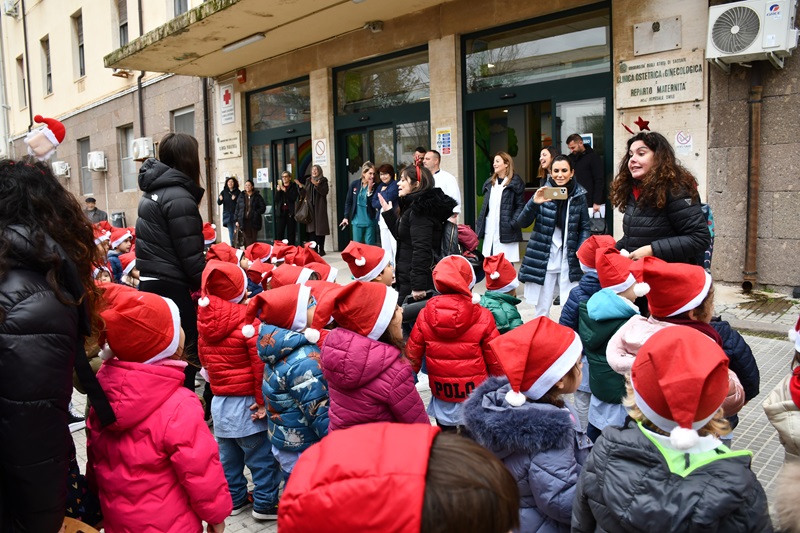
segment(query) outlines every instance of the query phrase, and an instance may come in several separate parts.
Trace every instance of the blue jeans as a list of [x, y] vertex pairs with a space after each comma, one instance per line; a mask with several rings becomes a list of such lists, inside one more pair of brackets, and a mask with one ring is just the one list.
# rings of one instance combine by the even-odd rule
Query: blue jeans
[[218, 438], [220, 457], [234, 506], [245, 500], [247, 496], [247, 481], [243, 472], [245, 465], [250, 469], [255, 487], [253, 492], [254, 507], [258, 509], [268, 509], [278, 504], [278, 490], [283, 475], [279, 464], [272, 453], [272, 449], [267, 430], [246, 437], [238, 438]]
[[228, 225], [227, 229], [229, 234], [229, 243], [233, 246], [234, 246], [235, 224], [235, 222], [231, 221]]
[[376, 228], [377, 224], [372, 223], [366, 226], [354, 225], [352, 226], [353, 240], [357, 242], [372, 245], [376, 245]]

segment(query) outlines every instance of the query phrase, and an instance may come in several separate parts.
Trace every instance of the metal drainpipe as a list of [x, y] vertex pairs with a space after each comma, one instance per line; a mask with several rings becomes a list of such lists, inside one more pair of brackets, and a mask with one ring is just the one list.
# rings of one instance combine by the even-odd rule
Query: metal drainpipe
[[31, 98], [31, 90], [30, 88], [31, 84], [29, 62], [30, 64], [30, 57], [28, 47], [27, 25], [26, 16], [25, 0], [21, 0], [21, 5], [23, 28], [24, 49], [25, 59], [25, 64], [27, 83], [28, 109], [29, 113], [29, 124], [28, 131], [31, 131], [34, 123], [32, 107], [33, 105]]
[[202, 81], [204, 124], [205, 171], [206, 177], [206, 195], [208, 214], [208, 221], [214, 223], [214, 211], [212, 199], [214, 197], [215, 191], [213, 187], [211, 161], [211, 153], [210, 140], [211, 136], [210, 127], [210, 119], [208, 89], [208, 78], [203, 77]]
[[760, 145], [761, 131], [762, 79], [760, 65], [755, 65], [751, 71], [751, 83], [748, 102], [749, 110], [748, 165], [747, 211], [746, 218], [746, 243], [742, 288], [746, 292], [750, 292], [755, 284], [757, 279], [758, 206], [759, 202], [760, 174]]
[[[144, 103], [142, 82], [146, 72], [141, 70], [137, 80], [139, 111], [139, 122], [140, 136], [143, 137], [146, 135], [145, 130], [144, 111], [143, 107]], [[142, 0], [138, 0], [138, 13], [139, 37], [143, 36], [143, 13]]]

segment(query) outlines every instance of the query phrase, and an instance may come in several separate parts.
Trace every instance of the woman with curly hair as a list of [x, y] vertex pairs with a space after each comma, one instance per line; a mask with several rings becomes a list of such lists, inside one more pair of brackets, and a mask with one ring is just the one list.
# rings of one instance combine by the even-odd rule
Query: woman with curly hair
[[54, 533], [61, 528], [66, 509], [67, 481], [72, 443], [68, 426], [68, 408], [72, 393], [72, 374], [74, 368], [104, 425], [114, 422], [114, 415], [89, 366], [83, 346], [84, 340], [99, 323], [98, 308], [99, 290], [92, 280], [92, 263], [102, 260], [94, 242], [92, 226], [75, 197], [62, 187], [47, 164], [2, 160], [0, 166], [0, 269], [0, 446], [0, 531], [31, 531]]
[[654, 256], [666, 261], [703, 265], [705, 251], [710, 243], [710, 233], [702, 210], [695, 177], [677, 161], [672, 147], [664, 136], [655, 132], [643, 131], [628, 140], [628, 149], [619, 167], [618, 173], [611, 185], [610, 202], [624, 214], [623, 223], [624, 236], [617, 241], [616, 248], [630, 251], [630, 257], [635, 260], [648, 256]]

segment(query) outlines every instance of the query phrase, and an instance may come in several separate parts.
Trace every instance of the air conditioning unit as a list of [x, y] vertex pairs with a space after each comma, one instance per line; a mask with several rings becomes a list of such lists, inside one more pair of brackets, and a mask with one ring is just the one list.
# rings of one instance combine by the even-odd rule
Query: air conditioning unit
[[107, 160], [103, 151], [97, 151], [95, 152], [88, 152], [88, 167], [90, 171], [102, 172], [107, 171]]
[[124, 78], [128, 78], [132, 75], [132, 71], [127, 69], [113, 68], [112, 71], [112, 75], [118, 77]]
[[3, 0], [3, 10], [6, 15], [14, 17], [18, 17], [18, 8], [17, 4], [18, 0]]
[[148, 137], [144, 137], [142, 138], [137, 138], [133, 140], [132, 151], [132, 159], [141, 161], [154, 156], [154, 146], [152, 138]]
[[57, 177], [65, 177], [70, 178], [70, 167], [68, 163], [64, 161], [53, 161], [52, 166], [53, 174]]
[[775, 68], [783, 68], [784, 58], [790, 56], [798, 43], [798, 31], [795, 27], [795, 17], [797, 10], [797, 0], [749, 0], [718, 5], [709, 7], [709, 22], [706, 51], [706, 59], [728, 72], [732, 63], [744, 63], [757, 60], [769, 60]]

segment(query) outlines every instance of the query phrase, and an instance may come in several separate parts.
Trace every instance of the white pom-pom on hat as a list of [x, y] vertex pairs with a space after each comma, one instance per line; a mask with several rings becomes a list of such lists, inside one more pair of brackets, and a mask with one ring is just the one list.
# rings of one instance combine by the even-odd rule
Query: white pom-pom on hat
[[366, 258], [362, 256], [354, 261], [357, 266], [362, 266], [366, 265]]
[[623, 249], [621, 250], [620, 251], [620, 255], [624, 257], [630, 257], [630, 252], [624, 249]]
[[790, 341], [794, 342], [796, 341], [798, 337], [798, 333], [794, 328], [790, 328], [788, 331], [788, 337]]
[[216, 229], [216, 225], [215, 224], [211, 224], [211, 228], [214, 229]]
[[109, 343], [105, 343], [104, 347], [100, 350], [99, 355], [100, 358], [104, 361], [106, 361], [113, 358], [115, 355], [108, 344]]
[[311, 248], [315, 248], [317, 247], [317, 243], [313, 241], [312, 241], [308, 243], [308, 246]]
[[289, 243], [288, 239], [284, 239], [281, 241], [285, 244], [288, 244]]
[[479, 304], [481, 297], [479, 294], [473, 294], [472, 297], [472, 303], [475, 304]]
[[207, 307], [210, 303], [210, 299], [206, 296], [207, 297], [203, 297], [198, 300], [198, 306], [203, 307]]
[[253, 325], [252, 324], [248, 324], [242, 327], [242, 333], [245, 338], [252, 338], [255, 334], [255, 329]]
[[692, 429], [687, 429], [679, 426], [670, 431], [670, 442], [675, 449], [682, 450], [687, 450], [696, 445], [699, 441], [699, 436], [698, 432]]
[[500, 275], [499, 271], [494, 271], [490, 276], [491, 279], [495, 280], [499, 278], [500, 276]]
[[303, 333], [303, 334], [308, 341], [312, 343], [317, 343], [321, 336], [319, 331], [315, 329], [311, 328], [306, 328]]
[[650, 292], [650, 284], [642, 282], [644, 283], [636, 283], [634, 286], [634, 294], [638, 297], [642, 297], [646, 295]]
[[520, 392], [517, 392], [513, 390], [509, 390], [505, 395], [505, 399], [507, 403], [514, 407], [518, 407], [524, 405], [526, 401], [525, 395]]

